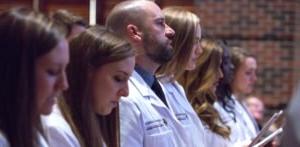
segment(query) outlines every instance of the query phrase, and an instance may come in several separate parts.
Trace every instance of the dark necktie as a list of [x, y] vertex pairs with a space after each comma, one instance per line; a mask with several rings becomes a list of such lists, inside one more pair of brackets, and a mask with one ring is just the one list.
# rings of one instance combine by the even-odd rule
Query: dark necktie
[[162, 101], [166, 106], [168, 106], [166, 100], [165, 96], [161, 87], [157, 79], [156, 78], [155, 76], [154, 78], [154, 82], [151, 87], [151, 88]]

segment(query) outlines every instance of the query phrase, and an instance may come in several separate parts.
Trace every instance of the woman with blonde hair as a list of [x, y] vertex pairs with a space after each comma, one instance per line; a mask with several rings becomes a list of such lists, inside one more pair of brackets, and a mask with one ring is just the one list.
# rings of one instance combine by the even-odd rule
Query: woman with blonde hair
[[165, 91], [166, 99], [166, 105], [168, 105], [169, 109], [173, 111], [178, 122], [182, 129], [180, 131], [180, 136], [184, 141], [185, 145], [194, 147], [199, 146], [206, 146], [205, 142], [204, 133], [204, 129], [201, 122], [197, 116], [197, 115], [188, 101], [185, 93], [181, 85], [176, 81], [181, 75], [185, 70], [194, 70], [196, 66], [196, 60], [200, 55], [202, 51], [199, 45], [199, 42], [201, 38], [201, 33], [200, 20], [198, 16], [191, 12], [184, 9], [180, 7], [168, 7], [163, 9], [163, 13], [165, 16], [166, 24], [170, 26], [176, 32], [173, 38], [172, 43], [174, 54], [173, 58], [167, 63], [161, 66], [158, 72], [159, 80], [163, 85]]
[[127, 42], [107, 30], [106, 28], [98, 26], [94, 26], [89, 28], [74, 38], [70, 42], [70, 63], [67, 69], [68, 78], [70, 85], [69, 89], [63, 93], [63, 98], [59, 99], [56, 111], [47, 118], [47, 126], [50, 136], [50, 146], [77, 147], [99, 147], [103, 146], [114, 147], [119, 147], [119, 112], [117, 108], [120, 97], [128, 95], [128, 80], [131, 75], [134, 68], [135, 62], [134, 56], [135, 52]]
[[211, 39], [206, 38], [201, 40], [201, 45], [203, 52], [197, 61], [196, 70], [191, 71], [187, 71], [180, 77], [179, 81], [183, 86], [186, 92], [190, 102], [196, 112], [198, 116], [203, 122], [206, 129], [206, 137], [207, 145], [214, 147], [225, 147], [230, 146], [230, 140], [229, 138], [230, 134], [230, 130], [222, 121], [217, 110], [213, 106], [214, 102], [217, 100], [216, 91], [217, 86], [221, 78], [223, 78], [223, 74], [221, 70], [221, 66], [223, 53], [222, 43]]

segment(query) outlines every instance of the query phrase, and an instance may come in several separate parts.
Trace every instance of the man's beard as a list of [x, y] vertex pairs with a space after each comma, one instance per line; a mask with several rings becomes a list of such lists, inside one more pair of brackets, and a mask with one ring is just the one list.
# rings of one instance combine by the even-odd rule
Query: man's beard
[[150, 59], [159, 64], [163, 64], [166, 63], [172, 59], [174, 52], [172, 47], [169, 47], [169, 42], [160, 42], [159, 40], [155, 41], [148, 35], [145, 35], [144, 42], [144, 47], [146, 54]]

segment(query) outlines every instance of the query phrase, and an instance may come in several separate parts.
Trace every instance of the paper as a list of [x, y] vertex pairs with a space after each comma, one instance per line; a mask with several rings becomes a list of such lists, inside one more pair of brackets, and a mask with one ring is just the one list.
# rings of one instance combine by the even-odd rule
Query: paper
[[282, 133], [283, 129], [281, 128], [278, 129], [264, 139], [252, 147], [259, 147], [264, 145], [271, 141], [272, 139], [281, 133]]
[[283, 114], [283, 111], [281, 110], [278, 112], [273, 114], [273, 115], [265, 124], [261, 130], [258, 134], [252, 141], [249, 146], [253, 146], [254, 144], [258, 144], [257, 143], [263, 136], [268, 130], [271, 125]]

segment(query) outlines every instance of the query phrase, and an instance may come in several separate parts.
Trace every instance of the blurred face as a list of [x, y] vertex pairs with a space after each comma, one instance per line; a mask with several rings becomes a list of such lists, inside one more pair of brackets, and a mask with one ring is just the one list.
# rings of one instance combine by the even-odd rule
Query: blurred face
[[149, 2], [149, 4], [145, 10], [146, 15], [145, 17], [145, 21], [141, 23], [144, 25], [143, 34], [143, 47], [145, 50], [145, 54], [153, 61], [159, 64], [161, 64], [165, 63], [171, 59], [173, 55], [173, 49], [171, 45], [171, 40], [175, 33], [174, 30], [169, 27], [165, 22], [165, 20], [160, 8], [154, 3], [153, 2]]
[[252, 57], [247, 57], [241, 64], [238, 68], [234, 76], [233, 85], [233, 91], [234, 93], [243, 94], [248, 94], [252, 92], [254, 88], [255, 83], [257, 79], [256, 74], [257, 67], [256, 60]]
[[193, 46], [191, 54], [189, 60], [187, 64], [186, 70], [194, 70], [196, 68], [196, 64], [197, 60], [203, 51], [203, 49], [202, 49], [200, 44], [201, 36], [201, 29], [200, 25], [198, 25], [196, 31], [196, 35]]
[[55, 98], [59, 96], [63, 90], [67, 89], [68, 87], [67, 79], [65, 70], [67, 65], [69, 61], [69, 48], [67, 40], [66, 41], [65, 39], [60, 41], [58, 45], [48, 53], [47, 54], [40, 57], [36, 60], [35, 72], [36, 76], [36, 89], [37, 107], [40, 114], [46, 114], [44, 115], [50, 114], [52, 110], [52, 106], [53, 106], [55, 102]]
[[121, 96], [128, 96], [128, 80], [132, 73], [134, 69], [135, 62], [135, 58], [134, 57], [130, 57], [119, 61], [110, 63], [103, 65], [94, 71], [91, 75], [90, 79], [92, 82], [91, 84], [93, 106], [96, 113], [102, 115], [106, 115], [110, 114], [113, 109], [114, 108], [118, 106], [118, 103]]
[[261, 121], [262, 121], [263, 117], [264, 110], [264, 106], [262, 102], [262, 101], [255, 97], [250, 97], [252, 98], [248, 98], [246, 102], [247, 104], [247, 106], [249, 110], [256, 120]]

